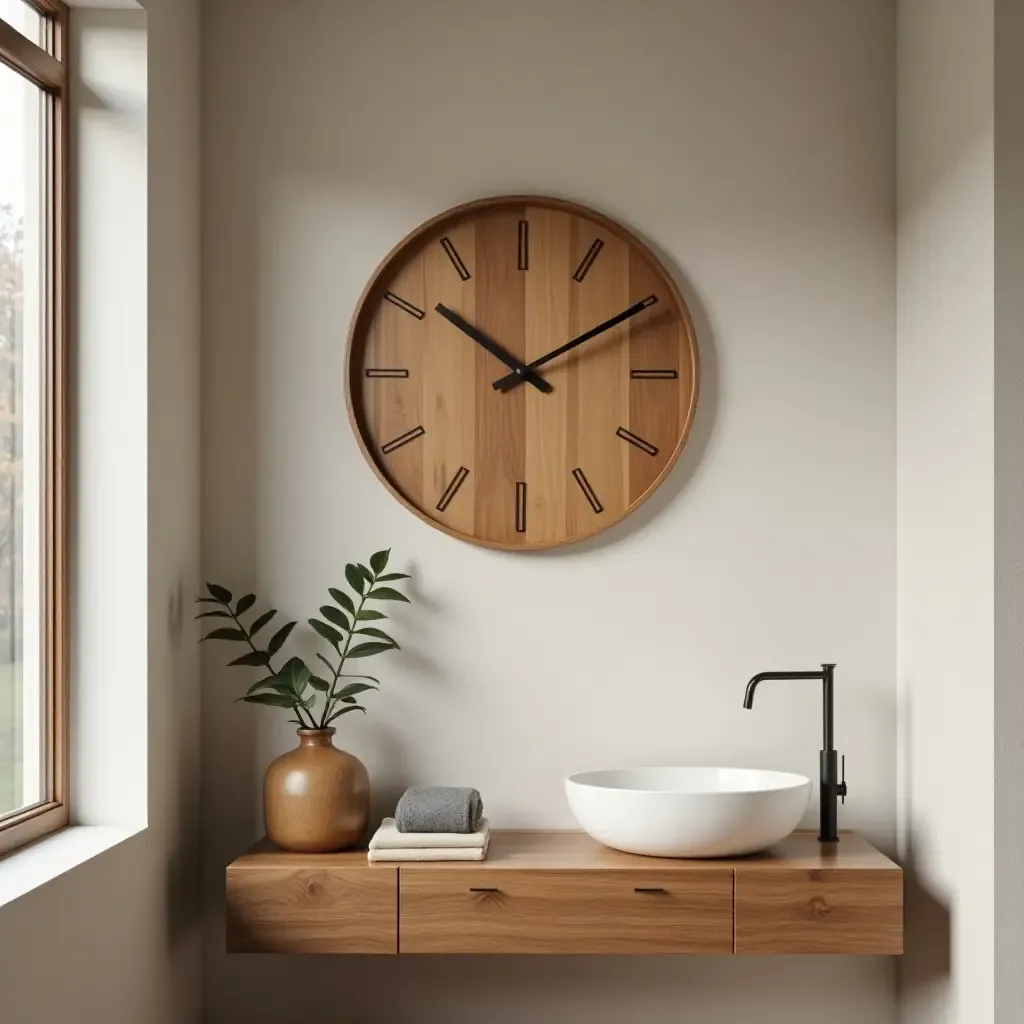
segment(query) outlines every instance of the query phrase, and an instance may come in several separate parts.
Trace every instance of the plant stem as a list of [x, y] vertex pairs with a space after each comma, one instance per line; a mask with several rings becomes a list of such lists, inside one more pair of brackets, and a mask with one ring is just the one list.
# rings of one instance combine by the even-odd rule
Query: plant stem
[[[258, 649], [253, 643], [250, 633], [234, 613], [229, 602], [226, 606], [229, 614], [236, 625], [244, 634], [247, 642], [253, 652], [262, 655], [266, 658], [266, 667], [274, 676], [278, 675], [272, 667], [270, 656], [267, 651]], [[306, 710], [309, 716], [311, 728], [317, 728], [315, 718], [299, 702], [294, 707], [302, 728], [307, 728], [302, 719], [302, 711]]]
[[357, 624], [359, 614], [362, 610], [367, 596], [376, 583], [378, 573], [374, 573], [373, 581], [366, 586], [364, 593], [360, 595], [360, 599], [343, 649], [340, 653], [340, 660], [325, 701], [325, 707], [321, 720], [320, 727], [325, 729], [328, 717], [336, 705], [337, 700], [334, 696], [334, 690], [340, 677]]

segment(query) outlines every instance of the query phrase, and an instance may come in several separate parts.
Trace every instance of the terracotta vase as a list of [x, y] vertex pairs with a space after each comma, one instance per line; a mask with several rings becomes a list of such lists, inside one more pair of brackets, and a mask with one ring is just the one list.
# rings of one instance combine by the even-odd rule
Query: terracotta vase
[[277, 847], [294, 852], [315, 853], [335, 851], [359, 844], [365, 833], [368, 819], [370, 786], [366, 768], [358, 758], [335, 747], [331, 741], [336, 729], [298, 729], [299, 744], [297, 748], [279, 757], [268, 766], [264, 782], [264, 817], [267, 836]]

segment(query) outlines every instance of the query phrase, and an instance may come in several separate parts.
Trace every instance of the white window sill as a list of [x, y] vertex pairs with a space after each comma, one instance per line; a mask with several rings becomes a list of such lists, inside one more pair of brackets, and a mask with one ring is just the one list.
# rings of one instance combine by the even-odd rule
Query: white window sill
[[0, 861], [0, 908], [137, 834], [143, 829], [112, 826], [76, 826], [72, 825], [26, 848], [12, 854]]

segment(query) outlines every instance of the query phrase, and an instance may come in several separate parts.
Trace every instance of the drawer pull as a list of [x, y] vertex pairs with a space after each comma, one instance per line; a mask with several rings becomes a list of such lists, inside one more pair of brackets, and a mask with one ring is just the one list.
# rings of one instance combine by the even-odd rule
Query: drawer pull
[[634, 892], [638, 894], [665, 894], [666, 892], [665, 888], [661, 887], [635, 887]]
[[497, 887], [469, 887], [469, 892], [480, 893], [496, 893], [500, 891]]

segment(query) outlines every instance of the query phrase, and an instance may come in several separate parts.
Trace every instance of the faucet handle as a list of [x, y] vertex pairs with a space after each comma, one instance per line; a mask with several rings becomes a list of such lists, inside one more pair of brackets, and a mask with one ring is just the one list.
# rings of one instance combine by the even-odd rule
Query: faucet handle
[[841, 757], [841, 781], [837, 789], [837, 791], [841, 799], [842, 804], [845, 805], [845, 798], [847, 794], [847, 787], [845, 779], [845, 753]]

